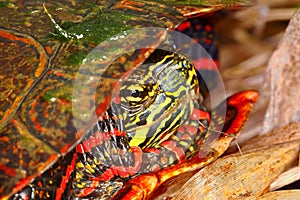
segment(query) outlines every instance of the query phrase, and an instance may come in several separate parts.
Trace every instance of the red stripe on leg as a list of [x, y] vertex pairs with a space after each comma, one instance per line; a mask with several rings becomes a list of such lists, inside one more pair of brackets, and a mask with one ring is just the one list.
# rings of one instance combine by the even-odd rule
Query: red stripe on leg
[[181, 161], [185, 160], [185, 153], [182, 148], [176, 146], [177, 144], [177, 143], [171, 140], [169, 140], [164, 142], [160, 145], [163, 147], [164, 147], [169, 150], [175, 153], [176, 156], [178, 160], [178, 161], [182, 162]]
[[192, 120], [198, 120], [205, 119], [209, 121], [210, 121], [210, 114], [208, 112], [195, 108], [194, 107], [191, 117]]
[[70, 178], [71, 175], [74, 170], [77, 157], [77, 154], [75, 153], [74, 152], [73, 157], [71, 163], [72, 164], [68, 166], [66, 171], [66, 175], [62, 178], [60, 186], [57, 190], [56, 193], [56, 200], [60, 200], [61, 199], [64, 192], [66, 188], [67, 183], [69, 182]]

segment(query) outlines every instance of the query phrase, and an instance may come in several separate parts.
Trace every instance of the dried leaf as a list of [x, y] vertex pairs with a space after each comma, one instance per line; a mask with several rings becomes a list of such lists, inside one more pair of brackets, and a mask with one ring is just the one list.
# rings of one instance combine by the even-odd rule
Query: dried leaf
[[268, 86], [263, 87], [265, 92], [270, 90], [270, 100], [267, 111], [263, 127], [263, 132], [267, 132], [283, 125], [300, 120], [300, 106], [299, 102], [300, 96], [299, 90], [300, 86], [300, 20], [300, 9], [294, 15], [289, 24], [286, 30], [283, 38], [279, 46], [272, 56], [267, 67], [266, 80]]
[[174, 199], [246, 199], [244, 198], [253, 199], [258, 197], [268, 190], [269, 186], [283, 170], [298, 158], [299, 144], [294, 142], [295, 143], [282, 144], [273, 146], [267, 149], [262, 149], [258, 151], [251, 151], [242, 155], [230, 155], [219, 159], [210, 165], [202, 169], [189, 180], [175, 195]]
[[300, 167], [297, 166], [281, 174], [270, 186], [270, 191], [273, 191], [278, 189], [282, 187], [290, 184], [298, 180], [300, 180]]
[[271, 192], [264, 195], [259, 198], [259, 200], [283, 200], [281, 199], [290, 200], [295, 200], [300, 199], [300, 190], [284, 190], [286, 191], [281, 191]]
[[257, 136], [249, 140], [242, 146], [242, 150], [254, 149], [256, 148], [269, 146], [270, 145], [282, 143], [290, 141], [294, 141], [298, 140], [300, 143], [300, 121], [298, 122], [292, 123], [286, 126], [279, 128], [276, 129], [266, 134]]
[[[242, 147], [242, 151], [248, 150], [250, 149], [254, 150], [258, 148], [267, 147], [271, 145], [289, 142], [298, 142], [300, 145], [300, 122], [296, 122], [288, 125], [287, 126], [276, 129], [268, 133], [263, 135], [259, 135], [246, 142]], [[277, 189], [292, 183], [298, 180], [300, 180], [300, 167], [296, 167], [280, 175], [270, 186], [270, 191]]]

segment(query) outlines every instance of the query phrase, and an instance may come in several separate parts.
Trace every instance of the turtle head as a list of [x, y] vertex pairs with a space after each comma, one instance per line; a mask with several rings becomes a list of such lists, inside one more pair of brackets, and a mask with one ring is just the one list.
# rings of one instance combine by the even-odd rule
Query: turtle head
[[122, 84], [119, 91], [120, 103], [119, 105], [114, 104], [113, 106], [118, 107], [118, 116], [123, 122], [123, 127], [128, 137], [130, 146], [139, 146], [143, 148], [155, 147], [175, 134], [179, 126], [188, 121], [195, 103], [202, 101], [199, 91], [198, 81], [196, 72], [192, 63], [188, 61], [185, 57], [181, 55], [160, 50], [156, 50], [152, 56], [142, 65], [137, 68]]

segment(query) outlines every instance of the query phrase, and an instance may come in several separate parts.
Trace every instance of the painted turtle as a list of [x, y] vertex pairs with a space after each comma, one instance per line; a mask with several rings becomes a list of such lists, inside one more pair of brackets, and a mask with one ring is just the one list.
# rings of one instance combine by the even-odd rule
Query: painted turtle
[[[212, 133], [207, 128], [209, 123], [214, 124], [213, 128], [217, 129], [218, 121], [210, 121], [211, 115], [205, 108], [200, 99], [198, 76], [193, 64], [184, 57], [170, 52], [158, 53], [153, 51], [165, 38], [161, 32], [151, 33], [155, 38], [148, 46], [153, 48], [141, 49], [118, 58], [106, 73], [108, 78], [97, 87], [97, 122], [86, 129], [80, 130], [75, 129], [72, 112], [72, 93], [76, 74], [82, 60], [98, 43], [115, 34], [132, 27], [141, 26], [175, 27], [186, 18], [181, 15], [197, 15], [202, 11], [196, 4], [187, 6], [175, 3], [171, 4], [137, 1], [121, 1], [116, 3], [82, 4], [71, 1], [63, 5], [59, 1], [45, 5], [52, 11], [64, 10], [64, 16], [59, 17], [69, 33], [78, 32], [84, 35], [83, 39], [61, 42], [65, 38], [49, 37], [49, 33], [54, 32], [48, 16], [44, 14], [41, 3], [8, 3], [1, 3], [1, 27], [0, 31], [1, 59], [1, 123], [0, 141], [2, 153], [0, 157], [1, 197], [6, 198], [14, 194], [11, 199], [41, 198], [58, 199], [73, 196], [84, 198], [114, 197], [116, 199], [147, 199], [164, 182], [177, 175], [200, 168], [218, 157], [227, 147], [232, 138], [225, 134], [237, 135], [247, 119], [257, 95], [254, 91], [243, 92], [231, 97], [220, 106], [227, 105], [228, 109], [223, 134], [216, 143], [215, 150], [204, 156], [198, 156], [202, 140]], [[173, 69], [175, 74], [171, 73], [161, 76], [155, 71], [166, 64]], [[199, 96], [183, 106], [178, 99], [182, 99], [180, 95]], [[113, 97], [111, 91], [116, 88], [116, 83], [120, 78], [124, 82], [118, 89], [120, 94]], [[160, 84], [145, 84], [153, 76], [160, 80]], [[185, 85], [180, 90], [173, 81], [180, 77], [177, 81]], [[130, 76], [123, 76], [136, 66], [136, 71]], [[140, 83], [136, 85], [135, 73], [139, 74]], [[138, 67], [141, 63], [149, 63], [146, 68]], [[177, 29], [186, 30], [187, 22]], [[143, 131], [139, 131], [133, 124], [143, 127]], [[146, 135], [151, 128], [153, 135]], [[220, 9], [212, 6], [211, 10]], [[156, 119], [161, 114], [161, 120]], [[185, 124], [181, 120], [190, 122]]]

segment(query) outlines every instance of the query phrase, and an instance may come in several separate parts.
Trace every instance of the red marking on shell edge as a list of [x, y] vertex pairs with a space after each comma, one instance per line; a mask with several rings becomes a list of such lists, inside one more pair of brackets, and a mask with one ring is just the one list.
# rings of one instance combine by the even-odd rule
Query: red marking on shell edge
[[[146, 48], [139, 50], [141, 51], [139, 56], [135, 60], [133, 63], [133, 66], [138, 66], [138, 64], [142, 63], [146, 58], [149, 53], [153, 52], [153, 50], [150, 46], [150, 48]], [[130, 74], [130, 71], [129, 72]]]
[[50, 46], [46, 46], [45, 48], [46, 52], [50, 55], [53, 53], [51, 47]]
[[29, 112], [31, 115], [34, 114], [34, 108], [37, 104], [37, 102], [35, 100], [32, 104], [32, 108]]
[[67, 105], [71, 105], [71, 102], [70, 101], [65, 99], [59, 98], [58, 101], [59, 106]]
[[69, 152], [68, 151], [71, 146], [71, 144], [68, 144], [66, 145], [60, 149], [60, 152], [63, 153]]
[[54, 71], [53, 74], [55, 74], [55, 75], [60, 77], [64, 77], [67, 76], [63, 73], [59, 71]]
[[36, 130], [38, 130], [38, 132], [43, 133], [43, 129], [41, 124], [36, 120], [36, 117], [32, 117], [31, 119], [35, 125]]
[[182, 23], [175, 29], [178, 31], [182, 31], [187, 29], [190, 28], [191, 24], [189, 21], [187, 21]]
[[75, 139], [78, 140], [81, 138], [82, 138], [82, 137], [85, 133], [86, 131], [83, 129], [81, 129], [77, 131], [75, 135]]
[[34, 116], [35, 111], [35, 107], [37, 106], [37, 102], [35, 100], [34, 103], [33, 102], [31, 108], [29, 112], [32, 116], [33, 115], [31, 118], [31, 120], [34, 124], [36, 129], [39, 133], [43, 133], [43, 129], [41, 124], [37, 121], [35, 114]]
[[109, 106], [111, 99], [111, 97], [110, 96], [106, 96], [103, 102], [98, 105], [96, 109], [96, 116], [100, 116], [101, 115], [106, 111], [108, 106]]
[[12, 176], [16, 176], [16, 170], [12, 168], [10, 168], [6, 166], [0, 164], [0, 170], [3, 171], [5, 171], [3, 172], [9, 176], [14, 177]]
[[194, 60], [192, 61], [194, 65], [197, 70], [218, 70], [219, 68], [219, 62], [211, 59], [212, 58], [201, 58], [198, 60]]
[[13, 193], [15, 193], [22, 189], [22, 188], [30, 183], [35, 177], [36, 176], [29, 176], [25, 178], [20, 180], [15, 186], [13, 189]]

